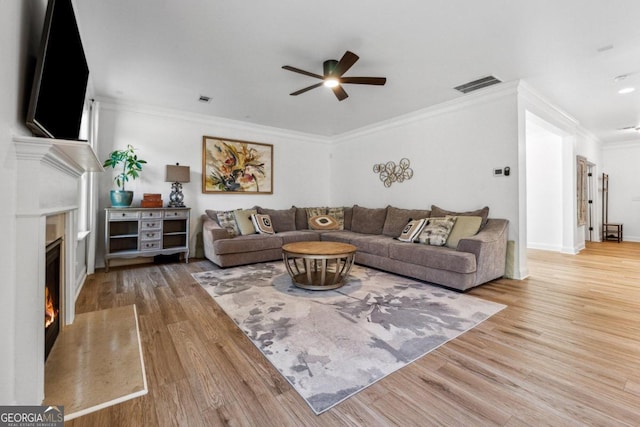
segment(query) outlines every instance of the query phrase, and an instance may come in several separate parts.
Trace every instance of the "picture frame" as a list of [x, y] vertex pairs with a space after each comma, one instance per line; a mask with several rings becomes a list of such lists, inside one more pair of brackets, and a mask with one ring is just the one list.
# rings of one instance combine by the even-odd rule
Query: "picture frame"
[[273, 194], [273, 145], [269, 144], [209, 136], [203, 136], [202, 163], [202, 193], [209, 194]]
[[587, 215], [588, 203], [587, 186], [588, 166], [586, 157], [576, 156], [576, 174], [577, 172], [576, 181], [577, 185], [576, 189], [577, 205], [577, 226], [584, 226], [587, 222]]

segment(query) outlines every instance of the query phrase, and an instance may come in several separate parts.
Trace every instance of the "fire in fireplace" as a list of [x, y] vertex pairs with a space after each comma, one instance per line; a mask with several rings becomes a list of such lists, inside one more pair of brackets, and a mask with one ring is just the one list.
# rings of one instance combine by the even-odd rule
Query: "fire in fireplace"
[[61, 245], [62, 239], [60, 238], [49, 244], [46, 249], [45, 288], [44, 326], [45, 328], [45, 361], [48, 356], [59, 333], [60, 329], [60, 323], [59, 319], [61, 298]]

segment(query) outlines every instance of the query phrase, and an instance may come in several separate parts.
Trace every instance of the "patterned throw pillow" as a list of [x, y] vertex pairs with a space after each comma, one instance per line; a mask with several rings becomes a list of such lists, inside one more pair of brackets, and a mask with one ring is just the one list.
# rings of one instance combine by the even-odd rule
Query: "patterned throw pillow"
[[342, 207], [329, 207], [327, 210], [327, 215], [331, 216], [331, 217], [335, 218], [339, 225], [338, 230], [344, 230], [345, 217], [344, 208]]
[[337, 220], [333, 217], [329, 215], [318, 215], [312, 217], [308, 219], [309, 228], [313, 230], [338, 230], [340, 226]]
[[314, 217], [327, 214], [327, 209], [324, 207], [311, 207], [304, 209], [306, 210], [307, 226], [312, 230], [311, 226], [310, 219]]
[[416, 220], [410, 220], [402, 231], [400, 236], [396, 239], [405, 242], [413, 242], [421, 233], [427, 223], [427, 219], [420, 219]]
[[235, 237], [241, 234], [237, 223], [235, 217], [234, 211], [217, 211], [217, 217], [218, 223], [221, 227], [226, 229], [231, 237]]
[[261, 214], [254, 214], [250, 216], [256, 231], [260, 234], [273, 234], [275, 233], [272, 225], [271, 220], [269, 215]]
[[447, 216], [443, 218], [429, 218], [427, 224], [418, 238], [419, 243], [437, 246], [441, 246], [445, 245], [447, 239], [456, 221], [456, 217], [452, 216]]

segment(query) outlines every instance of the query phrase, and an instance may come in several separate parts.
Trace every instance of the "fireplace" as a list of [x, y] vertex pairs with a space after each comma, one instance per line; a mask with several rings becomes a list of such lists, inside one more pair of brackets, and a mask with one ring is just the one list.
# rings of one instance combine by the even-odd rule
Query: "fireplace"
[[[11, 310], [14, 314], [13, 332], [9, 334], [10, 339], [2, 344], [13, 357], [7, 369], [8, 378], [16, 378], [11, 385], [0, 384], [0, 390], [6, 390], [9, 396], [0, 403], [23, 405], [40, 405], [44, 398], [45, 346], [44, 310], [45, 282], [48, 275], [46, 269], [46, 248], [51, 243], [62, 237], [59, 247], [60, 259], [50, 274], [58, 279], [59, 288], [49, 291], [52, 297], [59, 297], [58, 328], [61, 333], [65, 326], [73, 322], [75, 301], [84, 279], [84, 272], [77, 269], [77, 250], [81, 179], [84, 172], [102, 170], [101, 163], [88, 143], [84, 142], [14, 136], [16, 182], [15, 233], [16, 237], [14, 295], [15, 307]], [[51, 225], [53, 221], [58, 225], [54, 234]]]
[[62, 282], [61, 277], [62, 253], [61, 248], [62, 238], [59, 238], [46, 246], [45, 286], [45, 293], [44, 298], [45, 302], [44, 311], [44, 325], [45, 331], [44, 356], [46, 360], [60, 331], [61, 297], [62, 293], [61, 286]]

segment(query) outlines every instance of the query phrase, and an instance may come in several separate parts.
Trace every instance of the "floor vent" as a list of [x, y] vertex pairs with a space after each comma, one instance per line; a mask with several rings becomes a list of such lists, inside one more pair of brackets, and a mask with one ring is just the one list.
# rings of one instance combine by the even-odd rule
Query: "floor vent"
[[466, 94], [467, 93], [486, 87], [497, 84], [503, 82], [497, 78], [493, 76], [488, 76], [460, 85], [455, 87], [454, 89]]

